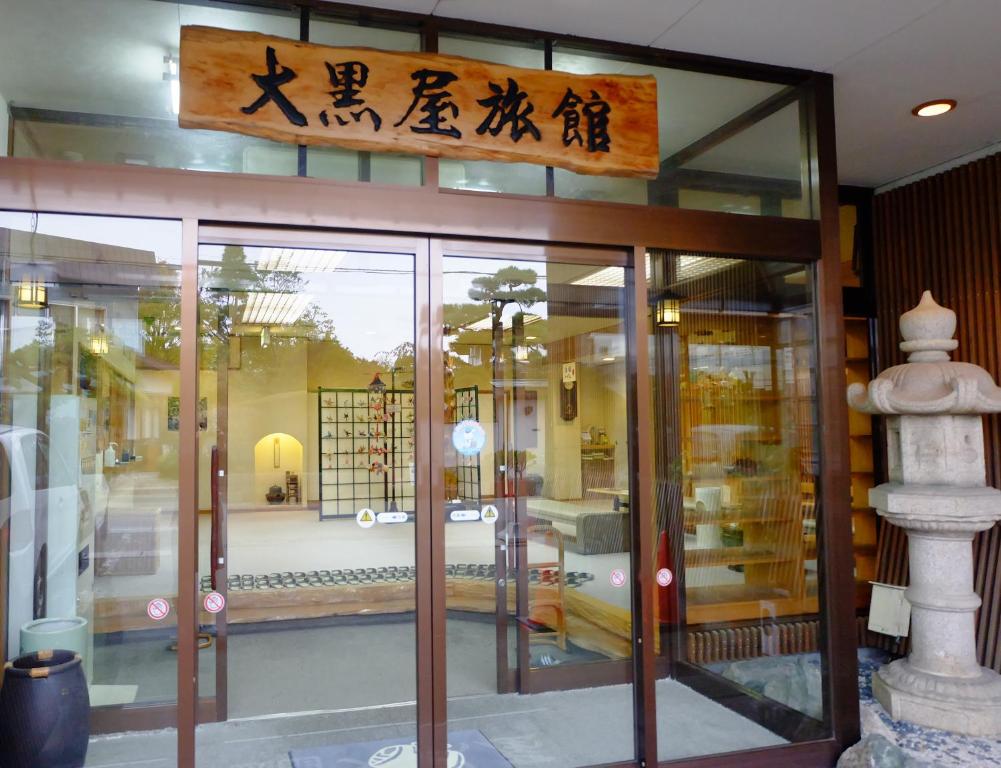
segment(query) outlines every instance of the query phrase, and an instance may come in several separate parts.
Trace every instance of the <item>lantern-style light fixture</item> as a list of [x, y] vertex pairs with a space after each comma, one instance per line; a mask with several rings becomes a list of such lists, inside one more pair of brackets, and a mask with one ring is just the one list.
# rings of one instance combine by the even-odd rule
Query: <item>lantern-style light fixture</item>
[[385, 383], [381, 379], [379, 374], [377, 371], [367, 388], [370, 394], [384, 394], [387, 388]]
[[658, 300], [655, 305], [654, 310], [654, 318], [656, 326], [665, 327], [674, 327], [679, 325], [681, 316], [681, 301], [676, 298], [666, 297]]
[[91, 338], [90, 345], [91, 352], [96, 355], [106, 355], [109, 351], [109, 342], [108, 337], [105, 333], [101, 332], [96, 334]]
[[22, 308], [31, 309], [44, 309], [48, 306], [47, 295], [47, 287], [42, 280], [30, 278], [22, 279], [17, 285], [16, 290], [16, 295], [17, 305]]

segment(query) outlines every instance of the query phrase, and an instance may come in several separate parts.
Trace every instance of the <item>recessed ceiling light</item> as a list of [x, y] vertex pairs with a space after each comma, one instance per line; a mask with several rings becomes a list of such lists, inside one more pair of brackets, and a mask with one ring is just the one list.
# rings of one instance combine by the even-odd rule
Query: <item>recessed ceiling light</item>
[[603, 357], [602, 360], [604, 362], [611, 362], [615, 361], [615, 357]]
[[918, 105], [912, 109], [912, 114], [921, 117], [931, 117], [944, 114], [952, 110], [957, 106], [957, 102], [952, 99], [938, 99], [927, 102]]

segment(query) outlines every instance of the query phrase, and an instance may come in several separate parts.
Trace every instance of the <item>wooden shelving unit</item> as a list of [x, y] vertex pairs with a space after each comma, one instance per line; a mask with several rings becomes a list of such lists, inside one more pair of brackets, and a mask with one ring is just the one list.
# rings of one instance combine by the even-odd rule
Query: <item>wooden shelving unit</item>
[[[876, 577], [876, 547], [877, 537], [876, 514], [868, 505], [868, 491], [875, 485], [872, 417], [849, 408], [849, 443], [850, 457], [852, 526], [854, 550], [854, 570], [856, 582], [856, 608], [868, 607], [871, 594], [870, 580]], [[870, 320], [866, 318], [850, 318], [845, 318], [846, 356], [846, 376], [848, 384], [857, 383], [866, 384], [871, 379], [872, 367], [870, 356]]]
[[[686, 620], [689, 625], [730, 622], [815, 613], [818, 609], [815, 569], [810, 561], [816, 559], [813, 494], [816, 474], [813, 337], [810, 323], [765, 316], [720, 320], [703, 316], [690, 336], [683, 335], [680, 347], [681, 368], [690, 374], [680, 385], [685, 511]], [[720, 486], [724, 497], [720, 510], [708, 513], [695, 507], [698, 488]], [[719, 526], [722, 546], [699, 546], [706, 526]], [[718, 362], [707, 359], [718, 348]], [[727, 358], [740, 362], [727, 366]]]

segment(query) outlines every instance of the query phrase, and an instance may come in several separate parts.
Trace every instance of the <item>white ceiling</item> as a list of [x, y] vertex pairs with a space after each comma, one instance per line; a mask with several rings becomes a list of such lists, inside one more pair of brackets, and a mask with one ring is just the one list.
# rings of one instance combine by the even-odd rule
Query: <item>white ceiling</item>
[[[839, 170], [842, 183], [878, 186], [1001, 141], [1001, 0], [616, 0], [610, 3], [580, 0], [356, 0], [358, 4], [440, 15], [831, 72], [835, 75]], [[163, 75], [163, 52], [176, 50], [179, 24], [199, 23], [296, 36], [295, 19], [140, 0], [0, 0], [0, 95], [22, 106], [124, 115], [170, 117]], [[678, 71], [659, 74], [661, 97], [669, 106], [661, 120], [661, 155], [668, 155], [774, 92], [777, 87]], [[795, 113], [788, 109], [700, 157], [690, 166], [793, 179], [798, 175]], [[403, 32], [388, 42], [384, 32], [356, 26], [346, 39], [344, 25], [315, 25], [314, 40], [331, 44], [390, 45], [405, 50], [415, 49], [417, 36]], [[960, 107], [949, 115], [925, 121], [912, 117], [909, 110], [919, 102], [941, 97], [957, 98]], [[592, 68], [636, 73], [642, 66], [590, 61], [565, 52], [555, 64], [574, 71]], [[498, 50], [497, 61], [508, 57]]]
[[[1001, 141], [1001, 0], [617, 0], [608, 4], [587, 0], [503, 0], [363, 0], [357, 3], [558, 32], [834, 73], [840, 182], [876, 187]], [[960, 108], [940, 119], [918, 120], [909, 113], [917, 103], [943, 97], [958, 99]]]

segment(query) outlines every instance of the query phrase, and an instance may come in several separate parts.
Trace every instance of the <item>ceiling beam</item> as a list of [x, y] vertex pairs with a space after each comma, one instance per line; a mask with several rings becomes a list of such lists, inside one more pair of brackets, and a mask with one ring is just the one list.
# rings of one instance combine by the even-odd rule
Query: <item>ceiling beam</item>
[[693, 169], [678, 169], [657, 180], [650, 182], [651, 187], [658, 185], [667, 185], [674, 189], [681, 189], [718, 192], [753, 196], [762, 195], [783, 198], [799, 198], [802, 193], [800, 179], [788, 179]]
[[662, 161], [661, 166], [661, 174], [670, 173], [750, 127], [799, 99], [800, 89], [793, 86], [788, 86], [728, 121], [711, 132], [698, 139]]

